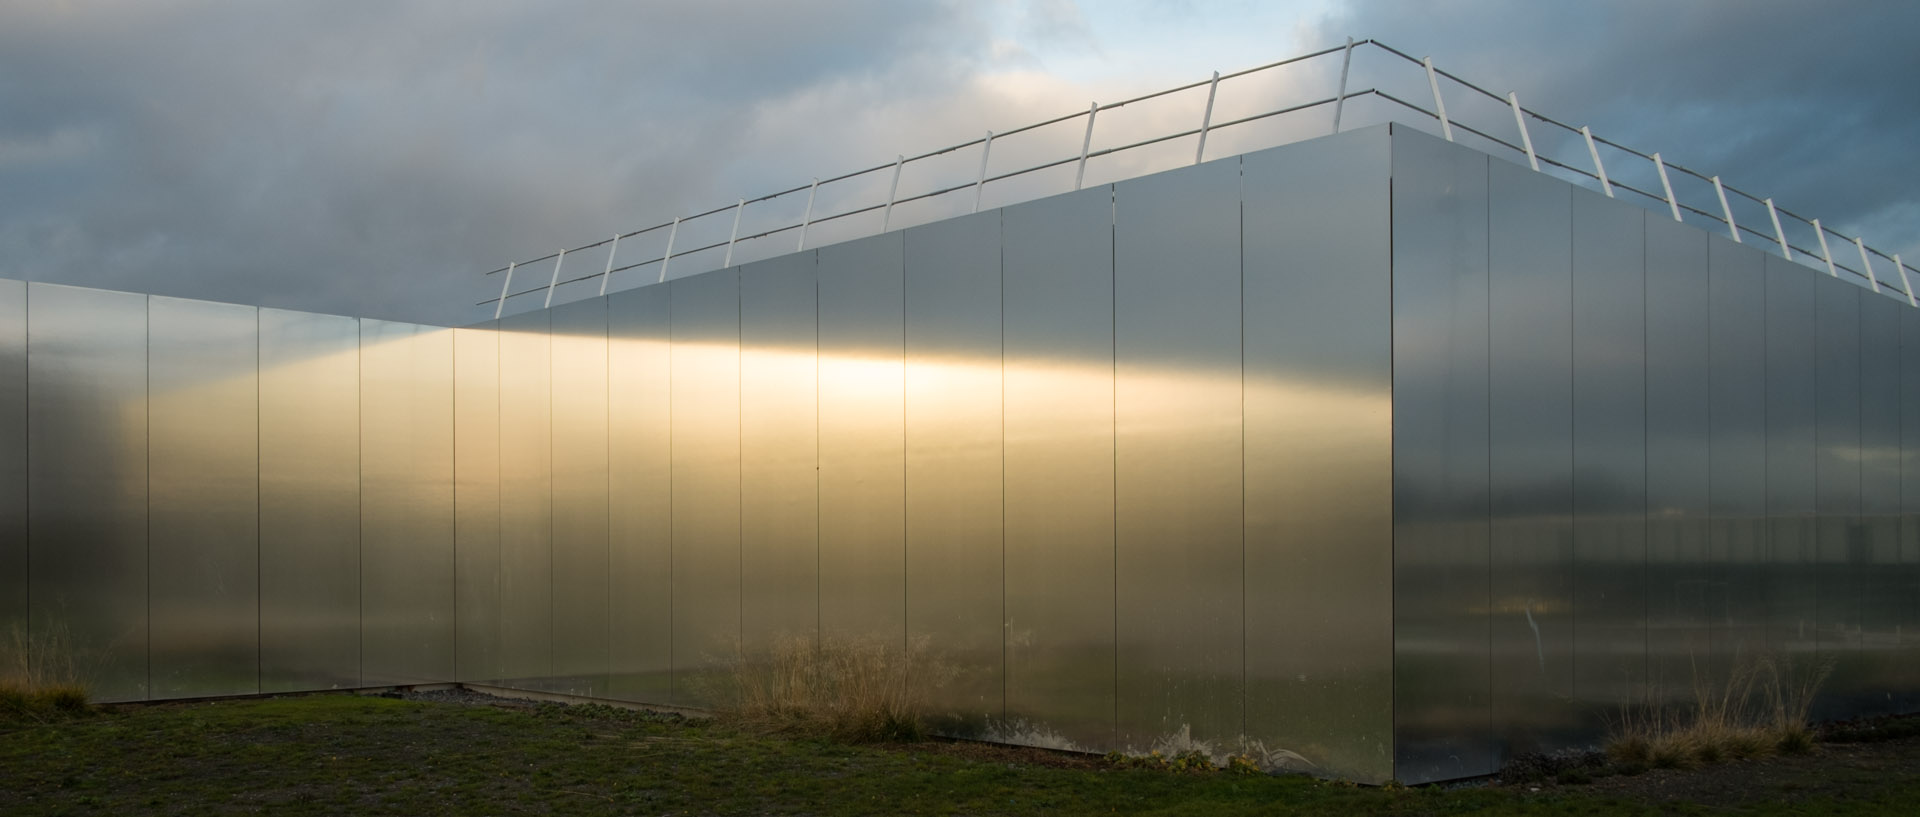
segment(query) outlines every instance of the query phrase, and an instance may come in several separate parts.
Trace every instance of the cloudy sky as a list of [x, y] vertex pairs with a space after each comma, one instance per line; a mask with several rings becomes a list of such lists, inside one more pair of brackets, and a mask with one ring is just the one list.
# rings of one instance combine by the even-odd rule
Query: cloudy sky
[[[455, 325], [483, 316], [472, 304], [498, 285], [484, 271], [662, 221], [1087, 107], [1342, 43], [1346, 37], [1377, 38], [1565, 121], [1702, 171], [1920, 263], [1920, 47], [1920, 3], [1619, 0], [1604, 2], [1217, 2], [1166, 0], [670, 0], [539, 3], [504, 0], [305, 0], [269, 3], [204, 0], [8, 0], [0, 5], [0, 276]], [[1221, 88], [1220, 117], [1327, 96], [1339, 63], [1325, 59]], [[1144, 133], [1193, 126], [1205, 90], [1102, 115], [1095, 149]], [[1079, 147], [1079, 121], [995, 144], [995, 173]], [[1209, 157], [1326, 127], [1322, 110], [1216, 137]], [[1424, 78], [1374, 53], [1357, 62], [1355, 81], [1423, 101]], [[929, 163], [902, 179], [902, 194], [972, 176], [978, 148]], [[1191, 158], [1191, 141], [1088, 169], [1092, 182]], [[795, 217], [803, 194], [748, 211], [744, 233]], [[989, 206], [1072, 183], [1058, 174], [988, 193]], [[1457, 94], [1449, 102], [1461, 119], [1499, 127], [1501, 111]], [[836, 204], [885, 191], [885, 173], [821, 195]], [[972, 202], [967, 195], [899, 214], [908, 224]], [[681, 241], [724, 240], [731, 221], [711, 218]], [[659, 252], [656, 234], [622, 245], [623, 262]], [[605, 264], [605, 248], [569, 258], [569, 275]], [[1356, 105], [1349, 122], [1379, 121], [1387, 107]]]

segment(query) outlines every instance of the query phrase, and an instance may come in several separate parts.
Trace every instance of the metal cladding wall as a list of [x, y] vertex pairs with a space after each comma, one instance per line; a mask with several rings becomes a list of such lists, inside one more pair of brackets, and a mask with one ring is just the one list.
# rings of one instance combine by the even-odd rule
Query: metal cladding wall
[[1271, 764], [1382, 781], [1391, 775], [1391, 393], [1388, 130], [1377, 128], [990, 211], [453, 330], [6, 281], [0, 309], [0, 443], [33, 450], [0, 459], [1, 613], [8, 623], [70, 637], [103, 699], [141, 699], [456, 680], [668, 705], [711, 706], [743, 667], [819, 645], [868, 653], [914, 688], [943, 732], [1061, 748], [1253, 753]]
[[1395, 777], [1412, 782], [1487, 774], [1516, 754], [1591, 744], [1622, 705], [1692, 701], [1696, 684], [1718, 684], [1760, 661], [1803, 678], [1831, 667], [1814, 714], [1833, 717], [1911, 708], [1920, 680], [1912, 589], [1920, 573], [1914, 540], [1917, 391], [1909, 385], [1920, 360], [1920, 315], [1902, 301], [1635, 207], [1398, 126], [1393, 138]]
[[766, 662], [822, 647], [856, 653], [917, 692], [942, 732], [1055, 748], [1251, 753], [1270, 765], [1371, 780], [1427, 781], [1490, 773], [1513, 754], [1591, 744], [1623, 702], [1677, 700], [1757, 659], [1833, 668], [1818, 713], [1833, 716], [1914, 708], [1920, 691], [1920, 311], [1841, 280], [1406, 128], [1382, 126], [957, 218], [453, 330], [0, 280], [0, 625], [69, 651], [101, 699], [126, 700], [455, 681], [665, 705], [710, 706]]

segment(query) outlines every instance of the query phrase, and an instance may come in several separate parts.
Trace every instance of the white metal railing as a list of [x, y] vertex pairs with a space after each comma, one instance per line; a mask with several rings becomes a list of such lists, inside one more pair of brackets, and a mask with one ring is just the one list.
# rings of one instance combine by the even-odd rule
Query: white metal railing
[[[732, 265], [737, 245], [791, 235], [793, 251], [805, 249], [811, 228], [878, 211], [880, 233], [891, 228], [896, 206], [972, 190], [972, 210], [979, 210], [986, 186], [1073, 164], [1073, 190], [1083, 187], [1089, 161], [1182, 138], [1198, 136], [1193, 163], [1203, 162], [1209, 134], [1275, 117], [1300, 115], [1330, 107], [1330, 129], [1313, 133], [1339, 132], [1350, 107], [1377, 100], [1388, 112], [1383, 120], [1400, 121], [1393, 112], [1412, 111], [1417, 122], [1436, 122], [1441, 136], [1455, 142], [1459, 134], [1523, 157], [1533, 169], [1592, 186], [1611, 198], [1624, 192], [1651, 209], [1668, 211], [1676, 221], [1686, 221], [1685, 213], [1724, 227], [1736, 243], [1748, 236], [1772, 246], [1786, 259], [1816, 264], [1837, 278], [1843, 270], [1878, 292], [1896, 294], [1918, 308], [1909, 268], [1898, 257], [1869, 247], [1860, 237], [1848, 237], [1761, 197], [1723, 183], [1720, 179], [1665, 160], [1659, 152], [1644, 153], [1522, 106], [1515, 92], [1499, 95], [1377, 40], [1349, 40], [1343, 45], [1135, 97], [1068, 114], [915, 155], [898, 155], [891, 161], [696, 213], [488, 271], [486, 277], [504, 273], [498, 294], [475, 305], [493, 305], [496, 319], [510, 300], [540, 293], [549, 307], [559, 287], [599, 279], [598, 292], [605, 295], [615, 275], [657, 265], [652, 279], [663, 283], [675, 258], [725, 249], [720, 268]], [[1219, 122], [1212, 121], [1222, 84], [1282, 69], [1318, 70], [1338, 58], [1338, 84], [1325, 96], [1306, 94], [1304, 99]], [[1208, 93], [1196, 126], [1096, 150], [1092, 148], [1098, 114], [1203, 87]], [[992, 174], [989, 163], [996, 141], [1083, 119], [1085, 123], [1078, 153]], [[899, 182], [908, 167], [976, 147], [981, 150], [977, 171], [965, 182], [942, 184], [902, 197]], [[890, 173], [885, 199], [859, 202], [816, 217], [821, 188], [875, 177]], [[803, 194], [806, 202], [799, 218], [741, 235], [742, 218], [748, 208]], [[676, 251], [676, 241], [691, 222], [731, 218], [729, 237]], [[616, 267], [621, 241], [665, 231], [664, 251]], [[566, 257], [605, 246], [608, 253], [603, 268], [563, 278]], [[1448, 112], [1446, 91], [1458, 88], [1469, 93], [1456, 99], [1456, 112], [1473, 100], [1492, 103], [1480, 119], [1511, 120], [1499, 125]], [[1671, 171], [1711, 187], [1714, 199], [1696, 204], [1675, 193]], [[1611, 175], [1601, 148], [1640, 163], [1646, 178], [1659, 180], [1657, 193], [1623, 180], [1635, 170], [1616, 159]], [[517, 267], [553, 261], [547, 282], [513, 290]], [[1355, 91], [1348, 84], [1356, 73], [1355, 56], [1378, 55], [1386, 64], [1357, 66], [1380, 74], [1374, 86]], [[1767, 216], [1766, 232], [1737, 218], [1728, 194]], [[1795, 244], [1782, 224], [1810, 227], [1817, 248]], [[1832, 251], [1829, 234], [1853, 245], [1859, 266]], [[1415, 77], [1424, 80], [1417, 91], [1385, 86]], [[1432, 110], [1403, 98], [1422, 91], [1431, 96]], [[1543, 148], [1530, 121], [1546, 126], [1549, 145]], [[1874, 256], [1884, 260], [1893, 277], [1883, 278], [1875, 268]]]

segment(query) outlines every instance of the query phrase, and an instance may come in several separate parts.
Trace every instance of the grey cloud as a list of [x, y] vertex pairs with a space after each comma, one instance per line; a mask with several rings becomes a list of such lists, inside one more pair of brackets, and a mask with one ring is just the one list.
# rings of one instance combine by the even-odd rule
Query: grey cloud
[[1910, 161], [1911, 146], [1920, 136], [1920, 51], [1910, 47], [1911, 32], [1920, 29], [1920, 4], [1849, 0], [1831, 2], [1611, 0], [1603, 3], [1518, 3], [1490, 0], [1360, 3], [1320, 24], [1327, 41], [1349, 36], [1378, 38], [1498, 91], [1515, 90], [1532, 107], [1699, 170], [1723, 175], [1727, 181], [1849, 233], [1860, 232], [1881, 248], [1920, 258], [1920, 165]]
[[[846, 0], [826, 3], [369, 3], [157, 3], [38, 5], [0, 11], [0, 262], [0, 275], [403, 319], [455, 322], [468, 318], [477, 273], [537, 247], [584, 240], [743, 192], [712, 189], [744, 146], [766, 141], [756, 108], [822, 86], [855, 82], [872, 94], [866, 104], [952, 87], [981, 50], [985, 27], [962, 4]], [[830, 123], [800, 119], [789, 127], [820, 129]]]
[[[524, 4], [502, 0], [266, 3], [26, 2], [0, 8], [0, 275], [409, 320], [456, 323], [475, 316], [467, 303], [490, 294], [478, 272], [713, 205], [1074, 109], [1029, 96], [1013, 99], [977, 82], [996, 57], [993, 9], [966, 2], [877, 0]], [[1900, 39], [1920, 22], [1920, 5], [1869, 3], [1461, 3], [1368, 4], [1320, 23], [1320, 42], [1369, 35], [1424, 54], [1467, 77], [1519, 91], [1532, 105], [1706, 171], [1920, 259], [1919, 167], [1907, 159], [1920, 117], [1910, 82], [1920, 57]], [[1011, 8], [1029, 42], [1102, 53], [1084, 18], [1100, 6], [1037, 0]], [[1145, 23], [1211, 14], [1207, 5], [1170, 1], [1135, 6]]]

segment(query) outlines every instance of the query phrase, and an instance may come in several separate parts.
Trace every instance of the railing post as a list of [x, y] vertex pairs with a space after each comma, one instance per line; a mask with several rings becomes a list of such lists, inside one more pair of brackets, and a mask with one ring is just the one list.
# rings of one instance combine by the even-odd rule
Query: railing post
[[1450, 142], [1454, 141], [1452, 130], [1444, 105], [1444, 101], [1438, 85], [1436, 72], [1430, 57], [1423, 57], [1422, 61], [1428, 78], [1436, 109], [1436, 115], [1441, 125], [1446, 140]]
[[1823, 258], [1832, 277], [1837, 277], [1837, 270], [1831, 254], [1826, 236], [1826, 232], [1821, 224], [1820, 219], [1814, 218], [1811, 223], [1815, 230], [1818, 238]]
[[1730, 236], [1735, 243], [1744, 243], [1741, 238], [1733, 215], [1730, 208], [1724, 187], [1719, 176], [1715, 175], [1711, 178], [1729, 230]]
[[1651, 157], [1656, 166], [1673, 219], [1677, 222], [1683, 221], [1670, 181], [1666, 167], [1659, 152], [1655, 152]]
[[1509, 91], [1508, 97], [1529, 163], [1532, 170], [1539, 171], [1539, 163], [1530, 137], [1530, 133], [1525, 121], [1522, 107], [1517, 99], [1517, 93]]
[[1209, 88], [1209, 93], [1203, 115], [1203, 120], [1199, 134], [1199, 141], [1196, 151], [1195, 165], [1201, 163], [1203, 156], [1212, 113], [1216, 96], [1220, 75], [1218, 71], [1214, 71]]
[[984, 139], [982, 155], [975, 190], [976, 194], [972, 212], [978, 212], [980, 208], [984, 184], [987, 172], [991, 146], [993, 138], [993, 132], [988, 130]]
[[517, 262], [511, 262], [507, 271], [500, 296], [496, 302], [496, 312], [494, 317], [496, 320], [500, 318], [507, 298], [514, 270], [517, 266]]
[[1764, 200], [1771, 222], [1776, 234], [1782, 256], [1788, 260], [1792, 260], [1791, 250], [1773, 200], [1769, 197]]
[[672, 256], [674, 243], [677, 235], [677, 228], [681, 220], [678, 216], [672, 222], [664, 255], [661, 264], [658, 281], [662, 283], [665, 281], [669, 264]]
[[1899, 255], [1895, 253], [1893, 260], [1900, 275], [1903, 288], [1911, 307], [1920, 308], [1920, 299], [1915, 296], [1911, 282], [1904, 265]]
[[1605, 170], [1589, 127], [1583, 125], [1580, 130], [1584, 138], [1595, 166], [1596, 174], [1606, 196], [1613, 198], [1615, 194]]
[[882, 232], [887, 231], [890, 226], [890, 216], [897, 194], [898, 183], [904, 159], [904, 155], [897, 155], [896, 162], [894, 166], [888, 199], [883, 214], [883, 223]]
[[1096, 101], [1090, 104], [1087, 125], [1083, 139], [1083, 145], [1077, 168], [1074, 190], [1081, 189], [1089, 153], [1091, 137], [1093, 133], [1095, 120], [1100, 106]]
[[817, 191], [819, 180], [815, 176], [809, 189], [809, 195], [803, 217], [795, 252], [803, 250]]
[[604, 295], [607, 293], [616, 253], [620, 236], [617, 232], [613, 238], [599, 294]]
[[736, 213], [723, 261], [722, 268], [731, 267], [731, 259], [736, 241], [745, 203], [744, 199], [740, 199], [736, 207]]
[[1871, 289], [1876, 293], [1881, 293], [1881, 288], [1873, 271], [1868, 252], [1864, 245], [1863, 239], [1856, 236], [1853, 240], [1860, 255], [1863, 266], [1862, 268], [1869, 280]]
[[559, 275], [564, 258], [567, 251], [564, 249], [559, 251], [546, 294], [545, 303], [543, 308], [550, 308], [553, 297], [554, 290], [557, 285]]
[[1353, 38], [1347, 37], [1343, 60], [1334, 112], [1332, 132], [1339, 133], [1349, 77], [1349, 72], [1354, 44]]

